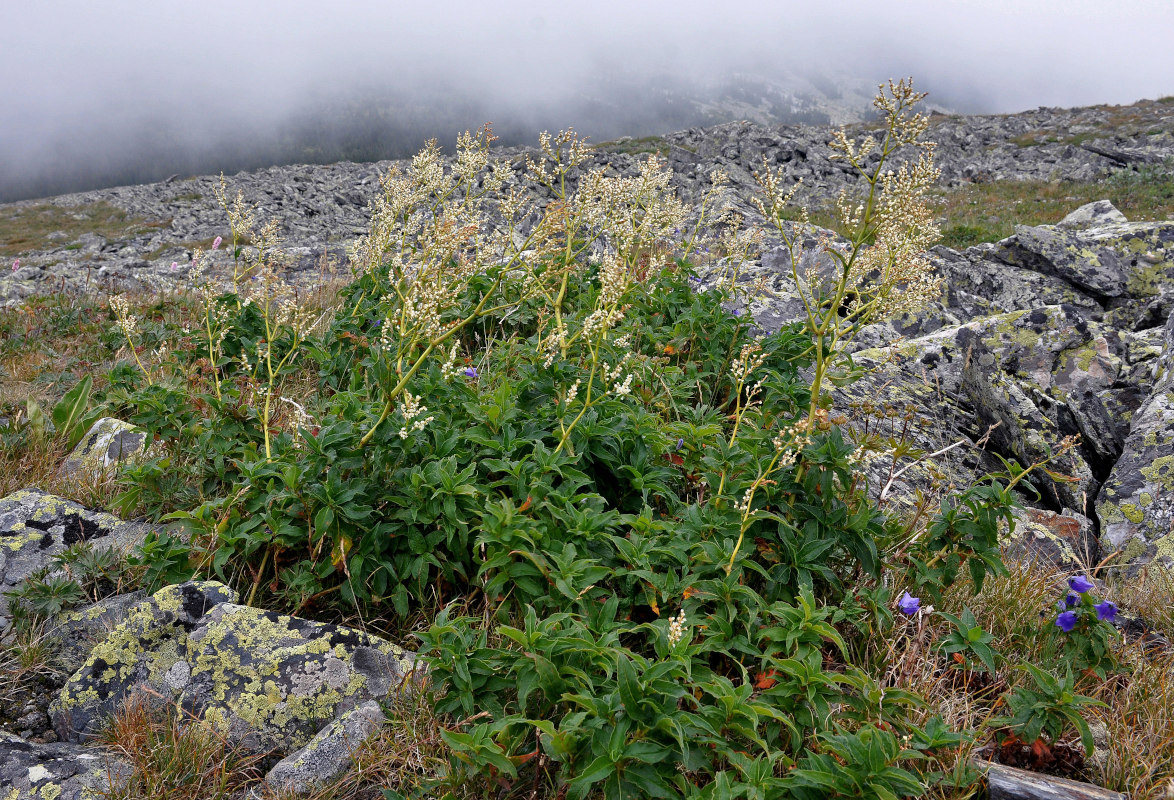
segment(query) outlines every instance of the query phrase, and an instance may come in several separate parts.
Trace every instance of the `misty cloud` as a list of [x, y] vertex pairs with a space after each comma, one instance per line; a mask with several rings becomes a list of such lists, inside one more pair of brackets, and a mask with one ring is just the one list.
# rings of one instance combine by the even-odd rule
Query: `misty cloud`
[[735, 72], [786, 86], [845, 87], [850, 99], [886, 77], [913, 74], [939, 104], [964, 112], [1013, 111], [1040, 105], [1116, 104], [1174, 93], [1174, 5], [1164, 1], [1068, 2], [915, 0], [911, 2], [704, 2], [482, 3], [306, 2], [154, 2], [113, 0], [102, 2], [7, 3], [0, 15], [0, 199], [186, 174], [261, 166], [281, 157], [308, 160], [401, 156], [432, 135], [449, 146], [457, 130], [492, 120], [505, 140], [534, 141], [538, 129], [573, 126], [595, 138], [646, 134], [692, 124], [697, 93], [726, 91], [726, 78]]

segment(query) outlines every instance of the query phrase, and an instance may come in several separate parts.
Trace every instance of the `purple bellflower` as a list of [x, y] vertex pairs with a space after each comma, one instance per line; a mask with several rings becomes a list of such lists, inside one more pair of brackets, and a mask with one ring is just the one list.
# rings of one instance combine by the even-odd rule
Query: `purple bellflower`
[[920, 607], [920, 598], [913, 596], [907, 590], [898, 602], [898, 607], [901, 612], [909, 616], [916, 614]]

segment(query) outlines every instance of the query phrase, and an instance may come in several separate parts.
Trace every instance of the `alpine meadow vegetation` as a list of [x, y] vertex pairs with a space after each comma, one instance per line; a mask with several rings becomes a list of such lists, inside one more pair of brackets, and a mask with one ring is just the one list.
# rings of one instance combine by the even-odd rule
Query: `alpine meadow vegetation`
[[[861, 181], [836, 207], [841, 240], [821, 239], [822, 269], [803, 257], [806, 214], [790, 208], [796, 190], [767, 163], [758, 174], [760, 229], [720, 206], [722, 175], [698, 213], [675, 197], [667, 164], [654, 153], [628, 178], [582, 168], [589, 146], [573, 132], [542, 136], [526, 170], [547, 192], [541, 203], [508, 186], [488, 128], [460, 136], [452, 161], [432, 142], [402, 171], [384, 175], [368, 231], [350, 252], [350, 279], [329, 291], [308, 291], [286, 281], [279, 231], [223, 186], [220, 199], [229, 217], [233, 275], [222, 281], [199, 252], [185, 269], [191, 288], [174, 296], [180, 317], [151, 316], [124, 297], [108, 302], [122, 358], [93, 389], [93, 402], [148, 431], [153, 447], [121, 472], [109, 506], [175, 524], [148, 537], [126, 567], [147, 587], [203, 576], [236, 586], [247, 603], [297, 615], [351, 620], [414, 643], [427, 668], [429, 717], [440, 728], [423, 771], [380, 770], [384, 797], [828, 798], [971, 797], [982, 790], [970, 753], [982, 745], [1081, 771], [1094, 748], [1089, 716], [1126, 695], [1132, 662], [1112, 624], [1118, 608], [1086, 577], [1075, 576], [1051, 615], [1004, 630], [993, 590], [1009, 597], [1020, 568], [1003, 562], [999, 543], [1034, 465], [1009, 463], [920, 516], [878, 503], [864, 467], [893, 444], [856, 436], [832, 406], [832, 390], [858, 375], [847, 345], [863, 326], [922, 306], [943, 290], [923, 254], [940, 236], [932, 209], [933, 150], [911, 81], [883, 86], [875, 105], [884, 126], [869, 136], [838, 135], [831, 145]], [[776, 333], [761, 335], [745, 308], [756, 291], [739, 267], [769, 237], [785, 245], [804, 316]], [[1119, 783], [1153, 788], [1172, 773], [1169, 762], [1141, 779], [1122, 770]], [[41, 612], [61, 594], [27, 589]]]

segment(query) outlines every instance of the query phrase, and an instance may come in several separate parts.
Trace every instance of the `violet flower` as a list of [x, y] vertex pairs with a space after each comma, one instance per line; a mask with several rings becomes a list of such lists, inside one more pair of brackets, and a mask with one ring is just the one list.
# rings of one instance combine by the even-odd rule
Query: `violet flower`
[[898, 607], [901, 612], [909, 616], [916, 614], [920, 607], [920, 598], [912, 596], [907, 590], [898, 602]]
[[1093, 606], [1097, 614], [1099, 620], [1106, 621], [1112, 623], [1116, 618], [1118, 610], [1115, 604], [1110, 601], [1104, 601]]
[[1066, 611], [1058, 615], [1055, 624], [1068, 634], [1076, 627], [1078, 617], [1075, 611]]
[[1094, 584], [1081, 574], [1068, 579], [1068, 584], [1072, 590], [1080, 594], [1085, 593], [1094, 588]]

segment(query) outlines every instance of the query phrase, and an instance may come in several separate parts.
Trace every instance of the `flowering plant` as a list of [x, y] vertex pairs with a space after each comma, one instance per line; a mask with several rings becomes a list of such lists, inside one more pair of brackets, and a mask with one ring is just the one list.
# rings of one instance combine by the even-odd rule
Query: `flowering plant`
[[1108, 672], [1119, 667], [1113, 645], [1119, 636], [1113, 624], [1118, 614], [1117, 606], [1111, 601], [1098, 599], [1094, 593], [1095, 585], [1084, 574], [1068, 578], [1066, 595], [1056, 603], [1056, 614], [1050, 627], [1051, 645], [1072, 668], [1078, 670], [1090, 670], [1103, 679]]

